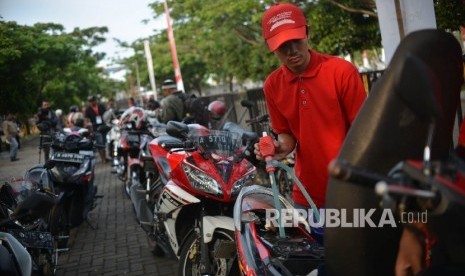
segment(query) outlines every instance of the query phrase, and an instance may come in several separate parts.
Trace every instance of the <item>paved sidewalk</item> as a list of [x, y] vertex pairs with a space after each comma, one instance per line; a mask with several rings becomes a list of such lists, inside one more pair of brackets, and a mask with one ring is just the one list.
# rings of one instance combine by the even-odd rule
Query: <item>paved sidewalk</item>
[[[122, 182], [112, 173], [109, 165], [98, 163], [96, 167], [96, 177], [95, 182], [98, 188], [98, 194], [103, 195], [103, 199], [98, 199], [98, 206], [91, 213], [93, 220], [98, 224], [98, 228], [94, 230], [86, 223], [71, 231], [71, 235], [69, 243], [70, 251], [60, 254], [58, 276], [80, 275], [177, 275], [177, 262], [173, 260], [154, 257], [149, 250], [147, 246], [145, 233], [136, 222], [130, 200], [123, 193]], [[0, 153], [0, 179], [1, 183], [15, 177], [21, 177], [28, 168], [38, 163], [38, 148], [39, 140], [36, 136], [27, 140], [18, 153], [19, 161], [11, 162], [8, 154], [5, 150]]]

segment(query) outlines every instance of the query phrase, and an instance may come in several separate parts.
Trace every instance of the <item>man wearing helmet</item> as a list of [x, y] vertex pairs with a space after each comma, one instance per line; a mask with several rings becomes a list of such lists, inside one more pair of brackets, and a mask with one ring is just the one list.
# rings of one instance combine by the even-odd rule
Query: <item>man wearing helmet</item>
[[177, 92], [177, 87], [174, 81], [170, 79], [168, 79], [163, 82], [162, 88], [163, 98], [161, 102], [161, 108], [159, 109], [157, 119], [162, 123], [166, 123], [172, 120], [176, 121], [180, 121], [183, 119], [184, 109], [184, 104], [181, 98], [174, 93], [183, 93], [181, 92]]

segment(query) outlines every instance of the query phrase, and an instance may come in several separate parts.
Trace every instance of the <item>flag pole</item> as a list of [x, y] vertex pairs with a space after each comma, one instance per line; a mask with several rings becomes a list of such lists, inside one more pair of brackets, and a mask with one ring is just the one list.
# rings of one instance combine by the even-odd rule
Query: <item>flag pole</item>
[[154, 96], [155, 100], [158, 100], [158, 94], [156, 90], [155, 78], [154, 73], [153, 62], [150, 49], [149, 42], [148, 40], [144, 40], [144, 46], [145, 54], [147, 62], [147, 66], [149, 75], [149, 78], [152, 90], [154, 92]]
[[165, 0], [164, 2], [164, 6], [167, 23], [168, 38], [169, 38], [170, 45], [172, 58], [175, 74], [177, 89], [183, 92], [184, 94], [184, 86], [181, 74], [181, 72], [177, 56], [175, 41], [172, 28], [171, 26], [171, 22], [168, 8], [167, 1]]

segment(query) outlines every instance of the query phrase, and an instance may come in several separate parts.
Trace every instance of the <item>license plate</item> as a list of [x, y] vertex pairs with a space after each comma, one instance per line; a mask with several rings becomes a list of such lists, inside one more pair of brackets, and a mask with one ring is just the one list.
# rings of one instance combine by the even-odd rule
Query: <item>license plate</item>
[[7, 231], [14, 236], [24, 247], [29, 248], [36, 248], [53, 249], [53, 245], [54, 239], [50, 232], [30, 231], [14, 229], [11, 229]]
[[224, 135], [209, 135], [205, 136], [199, 137], [199, 145], [200, 145], [206, 150], [226, 150], [230, 148], [231, 146], [231, 142], [230, 138]]
[[52, 160], [56, 161], [69, 162], [78, 163], [82, 163], [84, 159], [84, 155], [79, 154], [75, 153], [57, 152], [53, 155]]

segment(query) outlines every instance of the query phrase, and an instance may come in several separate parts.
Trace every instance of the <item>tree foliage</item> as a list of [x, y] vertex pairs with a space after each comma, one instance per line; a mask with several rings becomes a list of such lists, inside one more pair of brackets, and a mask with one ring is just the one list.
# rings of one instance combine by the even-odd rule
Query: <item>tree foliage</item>
[[[219, 83], [230, 84], [233, 80], [240, 82], [245, 80], [262, 81], [272, 70], [278, 66], [278, 61], [268, 50], [262, 37], [261, 28], [261, 20], [263, 13], [275, 1], [227, 0], [177, 0], [167, 2], [169, 9], [176, 42], [178, 56], [186, 89], [200, 92], [207, 79], [211, 78]], [[366, 12], [351, 13], [342, 9], [330, 1], [295, 1], [303, 10], [310, 22], [311, 34], [311, 41], [314, 49], [334, 54], [346, 54], [358, 49], [365, 47], [371, 48], [380, 45], [380, 37], [376, 17], [366, 15], [370, 12], [374, 14], [373, 1], [345, 1], [344, 5], [351, 5], [364, 10]], [[173, 69], [170, 50], [166, 32], [160, 32], [151, 38], [151, 48], [154, 59], [155, 75], [160, 76], [173, 75]], [[151, 4], [155, 17], [164, 15], [164, 1], [158, 1]], [[135, 43], [133, 47], [140, 50], [141, 44]], [[135, 51], [143, 56], [143, 51]]]
[[[24, 26], [0, 20], [0, 107], [3, 113], [11, 112], [29, 114], [34, 113], [41, 97], [49, 99], [56, 108], [65, 109], [72, 104], [80, 103], [87, 95], [96, 93], [112, 95], [121, 88], [128, 90], [133, 88], [137, 73], [142, 87], [150, 88], [150, 84], [144, 52], [144, 40], [149, 40], [152, 54], [157, 87], [167, 78], [174, 79], [174, 71], [168, 36], [165, 30], [155, 32], [152, 36], [120, 45], [134, 49], [134, 56], [118, 61], [129, 70], [132, 81], [123, 87], [121, 83], [104, 78], [104, 71], [96, 66], [105, 54], [93, 52], [93, 47], [105, 41], [104, 34], [108, 31], [106, 27], [96, 27], [85, 29], [76, 28], [70, 33], [65, 32], [62, 25], [51, 23], [38, 23], [33, 26]], [[264, 11], [277, 1], [271, 0], [167, 0], [176, 42], [178, 58], [186, 91], [202, 94], [208, 79], [221, 84], [230, 84], [246, 80], [263, 81], [267, 75], [279, 65], [277, 59], [268, 50], [261, 34], [261, 19]], [[311, 48], [338, 56], [362, 50], [382, 47], [377, 17], [375, 0], [290, 0], [301, 8], [309, 20]], [[434, 0], [438, 29], [457, 30], [465, 21], [465, 0]], [[149, 6], [155, 17], [164, 17], [164, 0], [155, 0]]]
[[0, 108], [4, 114], [11, 112], [18, 114], [32, 114], [36, 112], [41, 100], [45, 98], [51, 102], [55, 108], [67, 109], [70, 105], [79, 103], [91, 93], [101, 93], [104, 86], [109, 84], [102, 81], [102, 72], [97, 66], [98, 61], [105, 56], [101, 53], [93, 53], [92, 48], [105, 40], [103, 34], [108, 31], [106, 27], [96, 27], [85, 29], [76, 28], [70, 33], [65, 33], [63, 25], [51, 23], [38, 23], [33, 26], [23, 26], [13, 22], [0, 21]]
[[453, 30], [451, 31], [457, 30], [461, 26], [465, 26], [465, 0], [434, 0], [435, 12], [438, 29], [449, 30]]
[[[265, 10], [276, 1], [268, 0], [202, 0], [167, 0], [176, 42], [178, 57], [186, 90], [195, 90], [200, 92], [207, 79], [212, 78], [220, 83], [226, 84], [234, 80], [240, 82], [244, 80], [261, 81], [278, 65], [278, 61], [268, 50], [262, 38], [261, 29], [261, 18]], [[295, 0], [290, 1], [302, 8], [309, 21], [311, 35], [310, 42], [311, 47], [319, 51], [337, 55], [351, 54], [364, 49], [381, 48], [381, 40], [375, 0]], [[167, 77], [173, 78], [173, 68], [169, 44], [166, 32], [162, 31], [153, 35], [150, 39], [156, 77], [161, 80]], [[439, 29], [456, 29], [465, 21], [463, 17], [464, 0], [434, 0]], [[142, 64], [141, 75], [148, 81], [141, 40], [130, 45], [136, 49], [136, 58]], [[164, 16], [164, 1], [158, 0], [150, 5], [155, 17]]]

